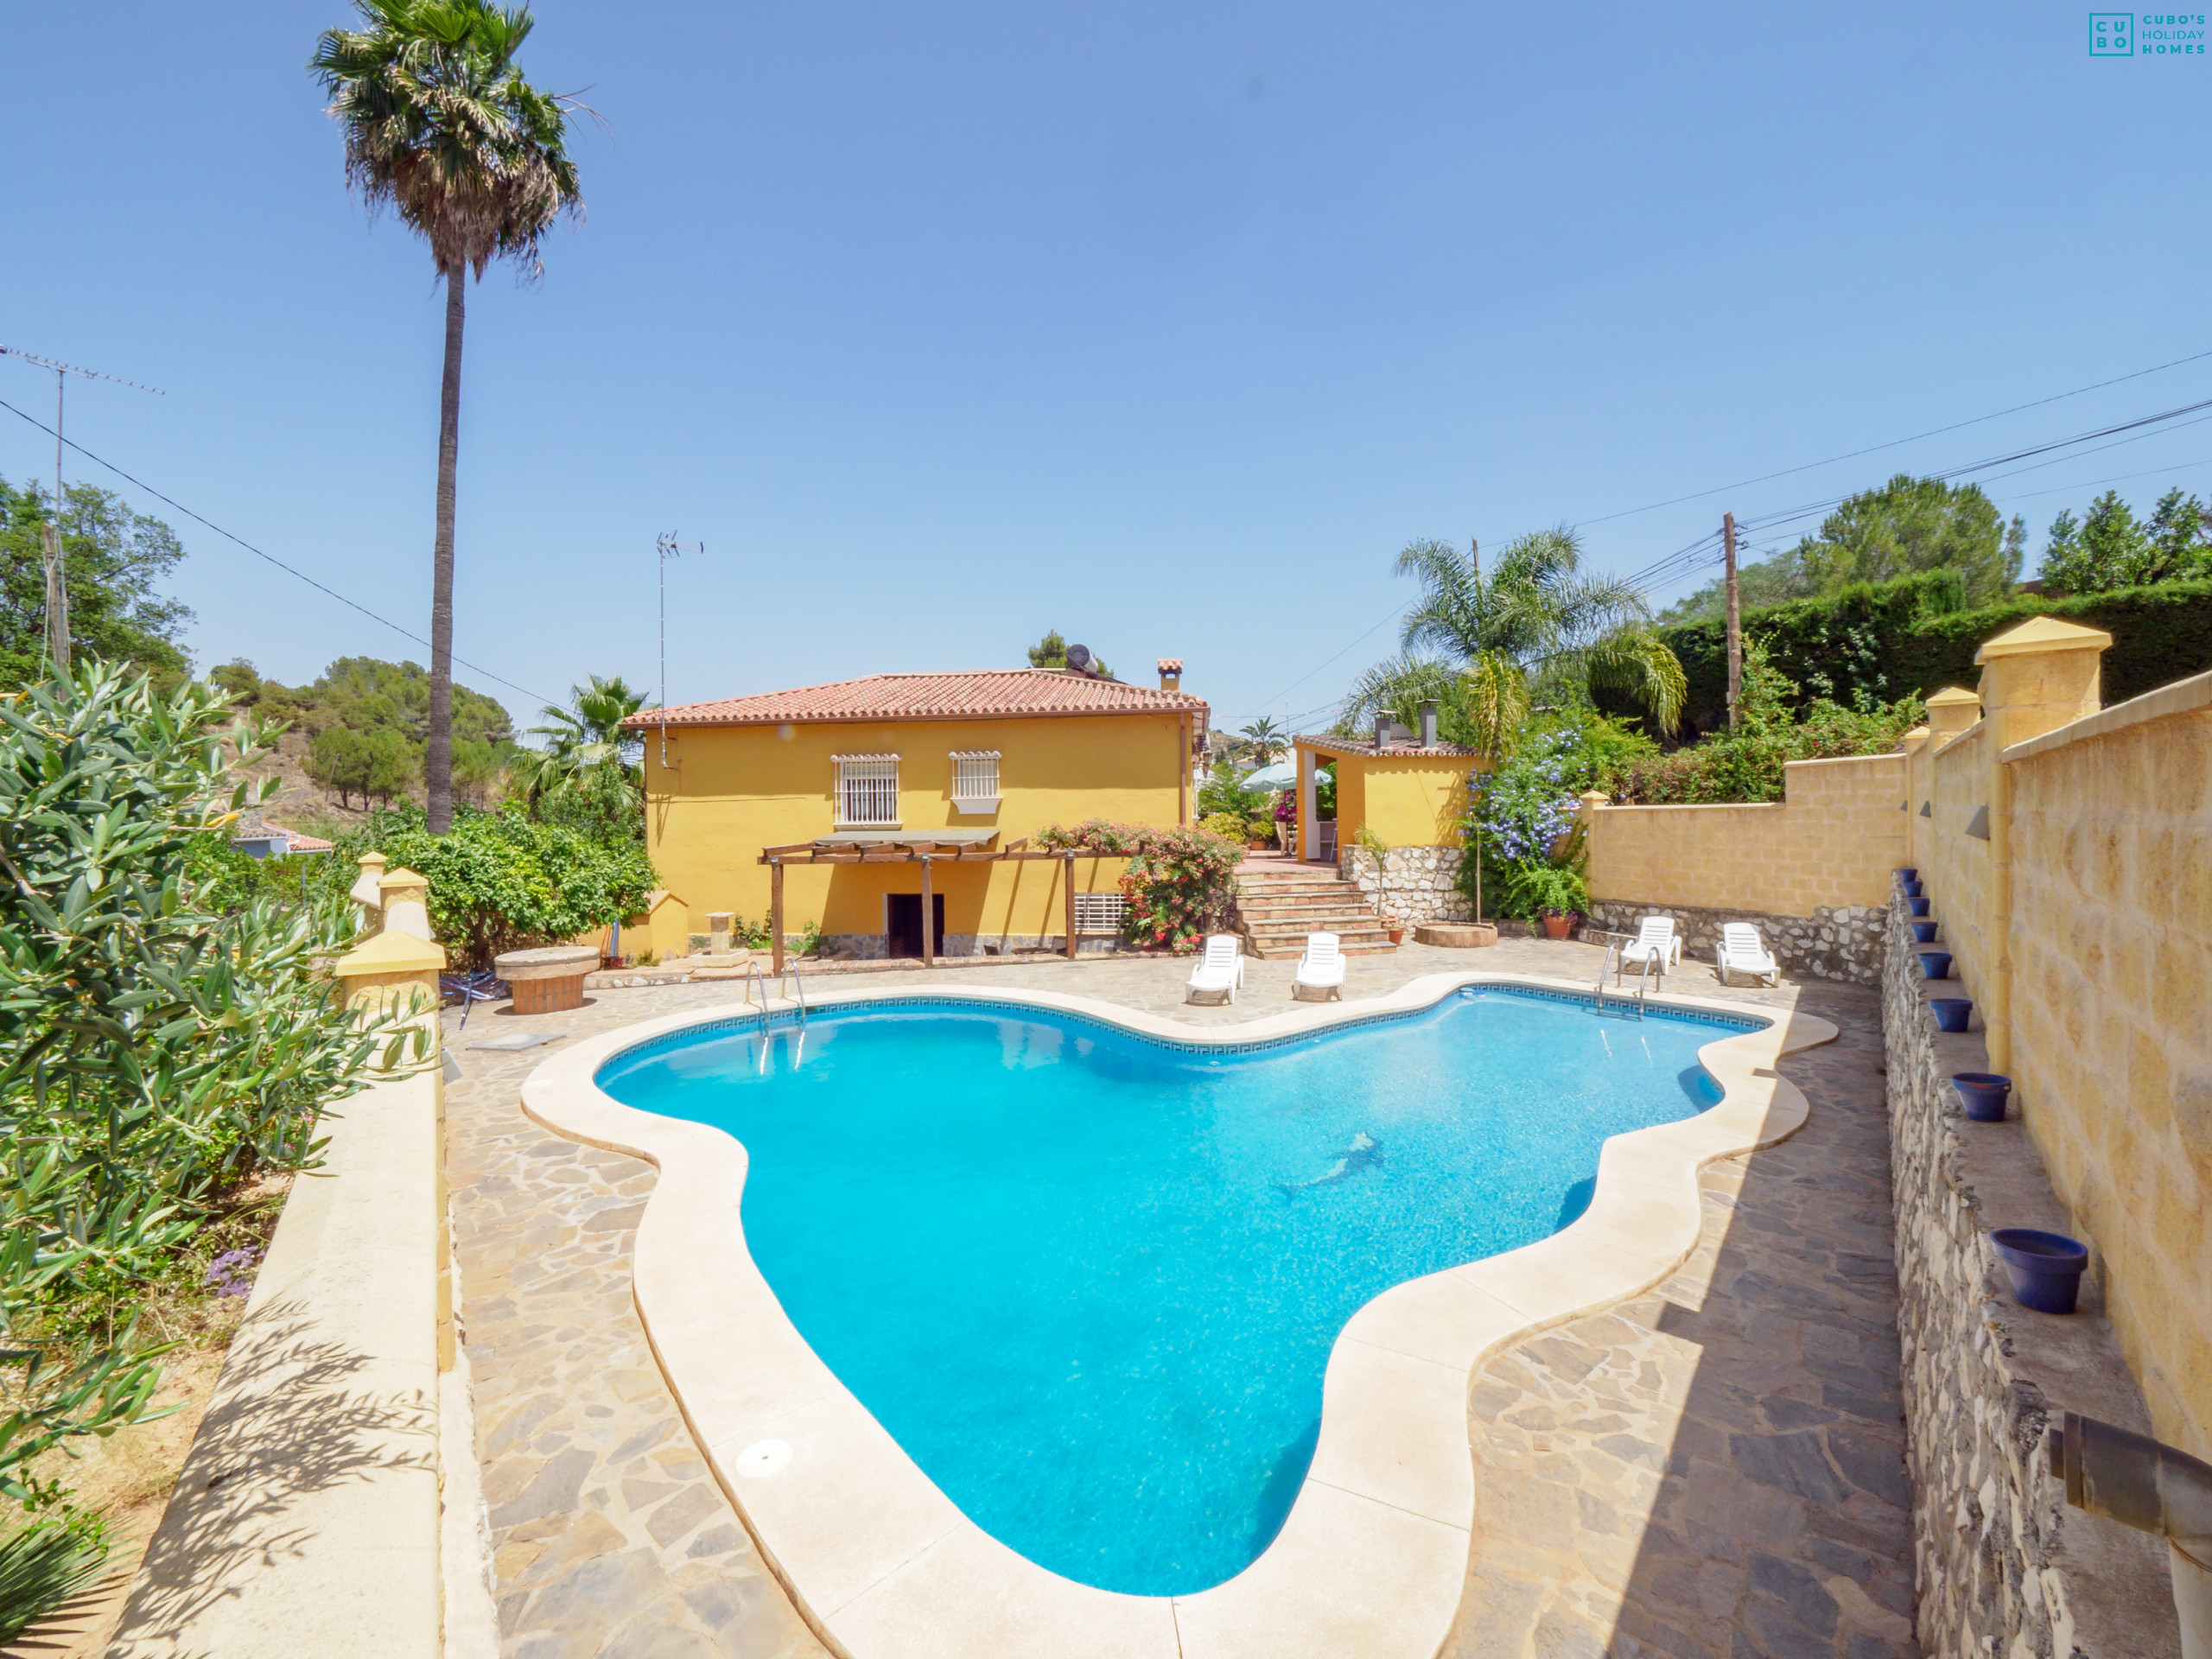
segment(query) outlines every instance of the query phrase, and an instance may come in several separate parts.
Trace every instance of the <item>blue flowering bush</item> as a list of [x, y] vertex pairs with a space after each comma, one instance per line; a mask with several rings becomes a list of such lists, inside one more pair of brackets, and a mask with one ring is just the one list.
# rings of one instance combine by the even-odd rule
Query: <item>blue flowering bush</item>
[[1577, 822], [1580, 792], [1597, 780], [1628, 735], [1592, 715], [1587, 721], [1571, 718], [1528, 728], [1500, 767], [1471, 779], [1469, 809], [1463, 828], [1466, 849], [1475, 855], [1462, 862], [1461, 887], [1472, 898], [1479, 868], [1486, 907], [1499, 915], [1532, 919], [1543, 914], [1581, 913], [1587, 910], [1583, 834]]

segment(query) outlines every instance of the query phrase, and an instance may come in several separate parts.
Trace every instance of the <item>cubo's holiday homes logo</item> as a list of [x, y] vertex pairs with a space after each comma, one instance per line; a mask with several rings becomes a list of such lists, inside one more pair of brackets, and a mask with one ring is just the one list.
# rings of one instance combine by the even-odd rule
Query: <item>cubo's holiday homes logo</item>
[[2092, 56], [2153, 58], [2205, 55], [2207, 16], [2202, 14], [2089, 13], [2089, 52]]

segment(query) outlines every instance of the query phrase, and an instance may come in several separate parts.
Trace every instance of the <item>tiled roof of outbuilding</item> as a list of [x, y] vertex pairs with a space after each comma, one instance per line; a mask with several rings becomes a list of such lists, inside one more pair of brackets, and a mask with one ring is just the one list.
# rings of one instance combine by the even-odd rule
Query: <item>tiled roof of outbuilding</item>
[[1192, 712], [1203, 725], [1207, 704], [1195, 696], [1057, 670], [1025, 669], [939, 673], [885, 674], [804, 688], [643, 711], [623, 721], [631, 731], [674, 727]]

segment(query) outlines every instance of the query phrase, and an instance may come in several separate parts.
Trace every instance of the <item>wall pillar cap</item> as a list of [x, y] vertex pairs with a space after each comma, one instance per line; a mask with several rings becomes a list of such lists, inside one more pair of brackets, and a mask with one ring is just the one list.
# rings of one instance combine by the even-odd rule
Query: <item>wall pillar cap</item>
[[372, 910], [380, 908], [382, 875], [387, 863], [386, 855], [378, 851], [372, 851], [360, 855], [357, 861], [360, 873], [348, 895], [352, 900]]
[[[1926, 700], [1926, 706], [1930, 709], [1948, 708], [1967, 704], [1980, 705], [1980, 696], [1974, 692], [1950, 686], [1932, 694]], [[1991, 647], [1985, 645], [1982, 649], [1985, 652]]]
[[333, 963], [333, 972], [341, 978], [396, 973], [442, 970], [447, 965], [447, 956], [442, 946], [406, 934], [386, 931], [376, 935]]
[[2076, 625], [2048, 615], [2035, 617], [1983, 644], [1974, 659], [1978, 665], [2004, 657], [2082, 650], [2105, 651], [2113, 645], [2113, 635], [2104, 631]]

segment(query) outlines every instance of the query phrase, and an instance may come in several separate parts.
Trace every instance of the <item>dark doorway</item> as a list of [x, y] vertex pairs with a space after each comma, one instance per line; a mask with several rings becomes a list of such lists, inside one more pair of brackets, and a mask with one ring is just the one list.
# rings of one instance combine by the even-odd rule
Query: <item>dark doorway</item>
[[[920, 893], [887, 895], [887, 956], [895, 958], [921, 958], [925, 955]], [[932, 894], [932, 939], [942, 955], [944, 933], [944, 894]]]

